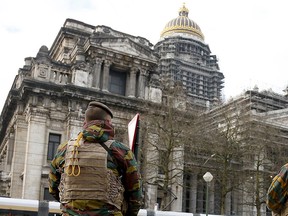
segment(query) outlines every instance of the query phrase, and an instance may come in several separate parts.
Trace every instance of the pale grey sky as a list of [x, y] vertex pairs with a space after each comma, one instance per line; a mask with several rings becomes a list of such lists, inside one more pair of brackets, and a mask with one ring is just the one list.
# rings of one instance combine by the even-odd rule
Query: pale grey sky
[[288, 5], [288, 0], [191, 0], [187, 1], [179, 0], [44, 0], [11, 0], [0, 2], [0, 53], [1, 75], [0, 84], [1, 88], [0, 101], [0, 111], [2, 109], [11, 86], [19, 68], [23, 67], [25, 57], [35, 57], [40, 47], [45, 44], [49, 49], [67, 17], [93, 25], [105, 25], [117, 30], [136, 36], [142, 36], [154, 44], [158, 41], [160, 34], [167, 22], [178, 16], [178, 11], [184, 2], [189, 10], [189, 17], [199, 25], [205, 37], [205, 41], [209, 46], [212, 53], [218, 56], [220, 69], [225, 75], [225, 86], [223, 92], [226, 99], [237, 96], [245, 90], [250, 89], [257, 85], [260, 90], [269, 89], [281, 94], [288, 84], [287, 62], [288, 56], [288, 38], [287, 25], [288, 15], [287, 11]]

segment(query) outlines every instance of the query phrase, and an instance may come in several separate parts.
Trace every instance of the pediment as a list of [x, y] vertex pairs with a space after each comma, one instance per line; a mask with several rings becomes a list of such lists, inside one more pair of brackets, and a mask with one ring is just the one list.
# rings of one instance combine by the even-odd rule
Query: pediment
[[148, 58], [152, 60], [156, 59], [155, 58], [151, 49], [141, 45], [135, 42], [128, 38], [120, 38], [114, 39], [116, 38], [112, 38], [109, 40], [106, 39], [101, 41], [101, 46], [104, 47], [120, 52], [126, 55], [131, 55], [143, 58]]

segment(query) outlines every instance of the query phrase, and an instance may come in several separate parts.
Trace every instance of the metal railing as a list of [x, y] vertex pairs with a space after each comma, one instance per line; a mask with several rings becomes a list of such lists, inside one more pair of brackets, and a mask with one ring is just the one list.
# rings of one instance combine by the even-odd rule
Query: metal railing
[[[0, 214], [5, 213], [14, 212], [12, 213], [30, 212], [35, 214], [37, 212], [39, 216], [58, 215], [62, 214], [61, 213], [60, 206], [60, 202], [48, 201], [42, 201], [27, 199], [20, 199], [14, 198], [0, 197]], [[154, 210], [141, 209], [138, 214], [138, 216], [205, 216], [206, 214], [187, 213], [183, 212], [162, 211]], [[210, 213], [209, 216], [212, 216]], [[213, 216], [217, 216], [218, 215], [213, 215]]]

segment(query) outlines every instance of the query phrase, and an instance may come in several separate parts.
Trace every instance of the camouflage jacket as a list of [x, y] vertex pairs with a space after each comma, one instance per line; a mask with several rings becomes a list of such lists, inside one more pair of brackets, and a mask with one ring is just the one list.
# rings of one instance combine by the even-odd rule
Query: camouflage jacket
[[266, 203], [268, 208], [274, 212], [277, 213], [281, 212], [287, 201], [288, 195], [288, 164], [284, 164], [286, 165], [282, 166], [280, 172], [274, 177], [272, 182], [268, 190], [267, 195], [267, 199]]
[[[137, 216], [139, 210], [141, 205], [142, 197], [141, 178], [138, 169], [137, 161], [135, 159], [134, 155], [130, 149], [118, 141], [114, 141], [110, 147], [110, 151], [114, 158], [108, 156], [107, 161], [107, 168], [111, 169], [115, 174], [119, 175], [119, 172], [121, 172], [123, 185], [125, 189], [125, 194], [127, 205], [127, 211], [123, 214], [113, 206], [105, 203], [101, 202], [101, 200], [74, 200], [66, 204], [63, 204], [62, 207], [63, 215], [67, 215], [108, 216], [123, 216], [121, 215]], [[60, 183], [61, 177], [61, 173], [63, 173], [64, 161], [67, 146], [67, 142], [59, 146], [56, 154], [54, 158], [51, 163], [51, 169], [49, 175], [49, 191], [54, 197], [59, 202], [59, 191], [58, 187]]]

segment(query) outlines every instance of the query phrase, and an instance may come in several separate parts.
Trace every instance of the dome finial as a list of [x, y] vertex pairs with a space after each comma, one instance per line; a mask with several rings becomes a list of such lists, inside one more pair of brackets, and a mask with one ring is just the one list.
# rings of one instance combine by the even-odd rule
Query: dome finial
[[179, 9], [179, 16], [184, 16], [188, 17], [189, 10], [187, 10], [189, 9], [185, 7], [185, 3], [184, 1], [182, 8]]

